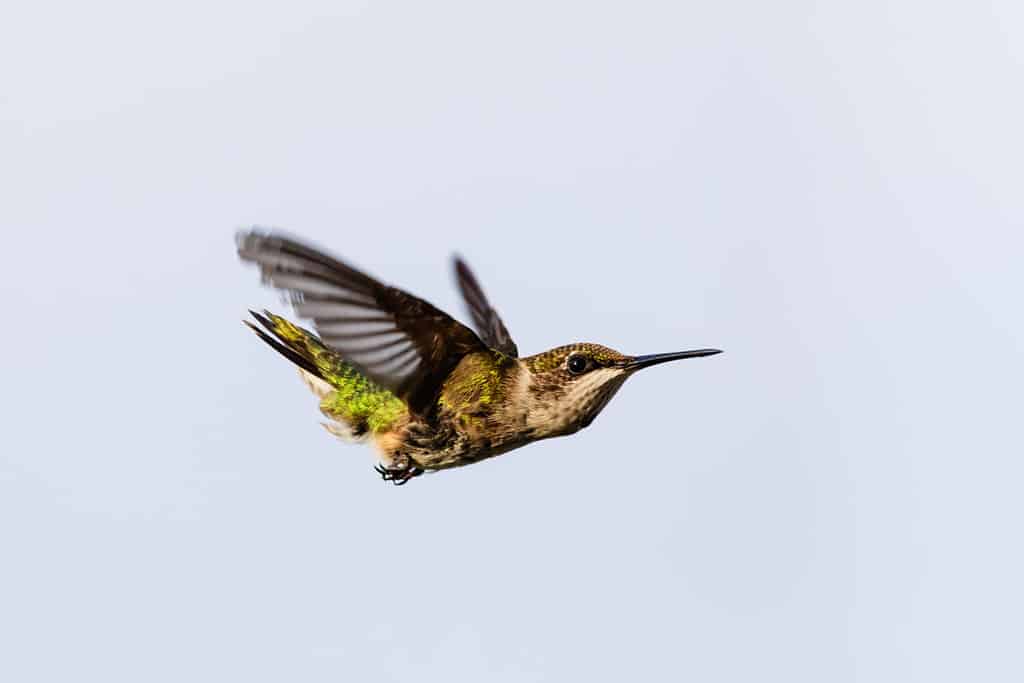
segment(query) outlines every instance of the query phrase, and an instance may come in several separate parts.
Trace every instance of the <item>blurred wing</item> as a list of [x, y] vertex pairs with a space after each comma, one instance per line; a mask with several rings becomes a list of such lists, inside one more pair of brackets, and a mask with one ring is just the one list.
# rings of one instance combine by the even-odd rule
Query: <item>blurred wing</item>
[[476, 279], [466, 263], [456, 255], [454, 264], [458, 285], [481, 339], [489, 346], [512, 358], [518, 357], [518, 350], [500, 317], [488, 301]]
[[405, 401], [413, 412], [424, 415], [432, 408], [443, 381], [463, 356], [486, 348], [475, 333], [432, 305], [399, 289], [388, 286], [314, 248], [278, 234], [251, 231], [238, 234], [237, 242], [239, 258], [259, 265], [264, 282], [287, 292], [298, 315], [312, 320], [324, 344], [338, 351], [345, 359], [373, 381], [393, 392]]

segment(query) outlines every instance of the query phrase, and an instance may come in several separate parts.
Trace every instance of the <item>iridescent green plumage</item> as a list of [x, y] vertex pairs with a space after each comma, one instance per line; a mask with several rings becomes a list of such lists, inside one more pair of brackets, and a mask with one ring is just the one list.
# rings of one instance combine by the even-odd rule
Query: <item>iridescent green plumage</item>
[[[315, 334], [272, 313], [266, 311], [264, 315], [251, 313], [274, 337], [277, 341], [309, 364], [299, 364], [303, 370], [327, 383], [333, 389], [321, 397], [320, 409], [325, 415], [346, 425], [351, 431], [351, 436], [358, 437], [368, 433], [380, 433], [388, 430], [407, 415], [407, 408], [404, 402], [392, 393], [369, 380], [336, 352], [325, 346]], [[253, 329], [266, 338], [263, 331], [250, 324]]]

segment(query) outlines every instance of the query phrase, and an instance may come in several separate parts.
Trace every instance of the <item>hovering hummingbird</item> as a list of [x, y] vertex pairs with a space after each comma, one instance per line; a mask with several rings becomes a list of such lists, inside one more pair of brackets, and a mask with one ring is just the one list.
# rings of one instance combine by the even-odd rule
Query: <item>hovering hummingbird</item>
[[454, 263], [456, 278], [477, 333], [425, 301], [379, 281], [309, 245], [278, 234], [252, 230], [237, 235], [239, 258], [258, 265], [264, 282], [287, 293], [297, 316], [312, 320], [316, 334], [269, 312], [251, 314], [259, 326], [244, 321], [268, 344], [297, 366], [304, 381], [318, 398], [328, 432], [347, 440], [373, 440], [379, 453], [378, 474], [399, 486], [426, 472], [467, 465], [546, 438], [570, 434], [588, 426], [627, 379], [638, 370], [674, 360], [719, 354], [718, 349], [702, 349], [631, 357], [595, 343], [573, 343], [521, 359], [513, 339], [467, 265], [457, 256]]

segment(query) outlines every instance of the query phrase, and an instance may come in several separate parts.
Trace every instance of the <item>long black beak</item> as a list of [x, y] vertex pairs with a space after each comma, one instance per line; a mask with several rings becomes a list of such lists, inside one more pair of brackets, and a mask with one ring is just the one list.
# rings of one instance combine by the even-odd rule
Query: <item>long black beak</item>
[[686, 351], [656, 354], [644, 355], [634, 357], [625, 363], [624, 368], [631, 370], [637, 370], [659, 364], [682, 359], [709, 356], [721, 353], [723, 351], [716, 349], [699, 349]]

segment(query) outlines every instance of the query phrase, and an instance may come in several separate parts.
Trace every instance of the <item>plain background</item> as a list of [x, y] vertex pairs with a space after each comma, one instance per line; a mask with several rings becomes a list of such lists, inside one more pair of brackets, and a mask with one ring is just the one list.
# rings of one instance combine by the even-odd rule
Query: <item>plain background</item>
[[[5, 10], [0, 30], [0, 217], [2, 221], [2, 454], [0, 458], [0, 678], [6, 681], [680, 681], [1022, 681], [1021, 305], [1024, 12], [1019, 2], [480, 3], [433, 2], [181, 3], [35, 3]], [[378, 481], [368, 449], [337, 443], [319, 428], [315, 404], [287, 365], [239, 323], [247, 307], [283, 307], [234, 256], [233, 232], [250, 224], [284, 227], [463, 317], [448, 267], [454, 250], [471, 261], [525, 354], [584, 339], [636, 354], [717, 345], [726, 354], [651, 370], [631, 380], [589, 430], [395, 489]]]

